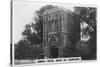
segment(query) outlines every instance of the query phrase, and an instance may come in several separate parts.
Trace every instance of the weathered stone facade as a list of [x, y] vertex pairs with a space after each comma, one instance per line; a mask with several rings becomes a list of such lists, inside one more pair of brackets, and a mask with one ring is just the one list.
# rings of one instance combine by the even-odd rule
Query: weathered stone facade
[[43, 40], [44, 54], [47, 58], [54, 58], [63, 57], [63, 49], [66, 45], [67, 47], [67, 45], [69, 41], [69, 35], [73, 34], [74, 30], [75, 32], [74, 27], [73, 17], [72, 13], [69, 12], [69, 11], [56, 7], [52, 9], [44, 12], [43, 17], [42, 15], [43, 21]]

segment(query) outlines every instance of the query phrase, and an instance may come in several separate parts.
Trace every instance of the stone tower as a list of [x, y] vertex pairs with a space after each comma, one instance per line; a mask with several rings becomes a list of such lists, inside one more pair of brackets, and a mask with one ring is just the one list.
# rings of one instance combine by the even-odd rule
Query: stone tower
[[43, 51], [45, 56], [48, 58], [56, 58], [63, 57], [63, 49], [67, 44], [69, 41], [68, 36], [72, 33], [74, 28], [72, 27], [74, 27], [73, 24], [73, 18], [72, 13], [69, 13], [71, 12], [64, 9], [56, 7], [49, 10], [47, 10], [43, 13], [42, 17], [43, 21], [43, 43], [44, 51]]

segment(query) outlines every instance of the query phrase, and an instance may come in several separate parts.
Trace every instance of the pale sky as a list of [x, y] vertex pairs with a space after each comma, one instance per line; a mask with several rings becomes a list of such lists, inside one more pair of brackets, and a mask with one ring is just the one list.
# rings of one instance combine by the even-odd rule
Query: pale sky
[[16, 43], [22, 38], [21, 32], [22, 33], [23, 32], [25, 25], [30, 23], [35, 20], [33, 20], [33, 19], [35, 11], [40, 9], [42, 7], [46, 5], [56, 5], [62, 7], [64, 7], [69, 10], [74, 11], [74, 10], [73, 6], [69, 5], [65, 4], [67, 5], [63, 4], [57, 4], [53, 3], [55, 4], [50, 3], [36, 2], [29, 1], [31, 2], [25, 1], [14, 1], [13, 4], [13, 42]]

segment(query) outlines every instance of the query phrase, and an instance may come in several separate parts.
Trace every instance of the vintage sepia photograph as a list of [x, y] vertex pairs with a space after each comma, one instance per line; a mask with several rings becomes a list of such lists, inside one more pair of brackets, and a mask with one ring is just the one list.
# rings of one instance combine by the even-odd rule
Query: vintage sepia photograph
[[97, 58], [97, 51], [96, 38], [97, 32], [96, 28], [97, 20], [96, 14], [97, 16], [97, 8], [94, 6], [75, 5], [71, 4], [64, 4], [56, 3], [42, 2], [24, 1], [19, 1], [15, 0], [11, 1], [11, 27], [12, 31], [11, 44], [11, 64], [13, 65], [32, 64], [42, 64], [53, 63], [62, 62], [66, 63], [72, 61], [79, 61], [79, 62], [87, 60], [89, 61], [98, 59]]

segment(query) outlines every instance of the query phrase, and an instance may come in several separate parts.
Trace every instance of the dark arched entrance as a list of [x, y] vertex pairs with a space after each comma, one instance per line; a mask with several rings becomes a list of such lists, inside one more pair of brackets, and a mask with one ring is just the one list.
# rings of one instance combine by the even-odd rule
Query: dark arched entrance
[[50, 54], [51, 58], [57, 58], [58, 56], [58, 48], [55, 46], [51, 46], [50, 49]]

